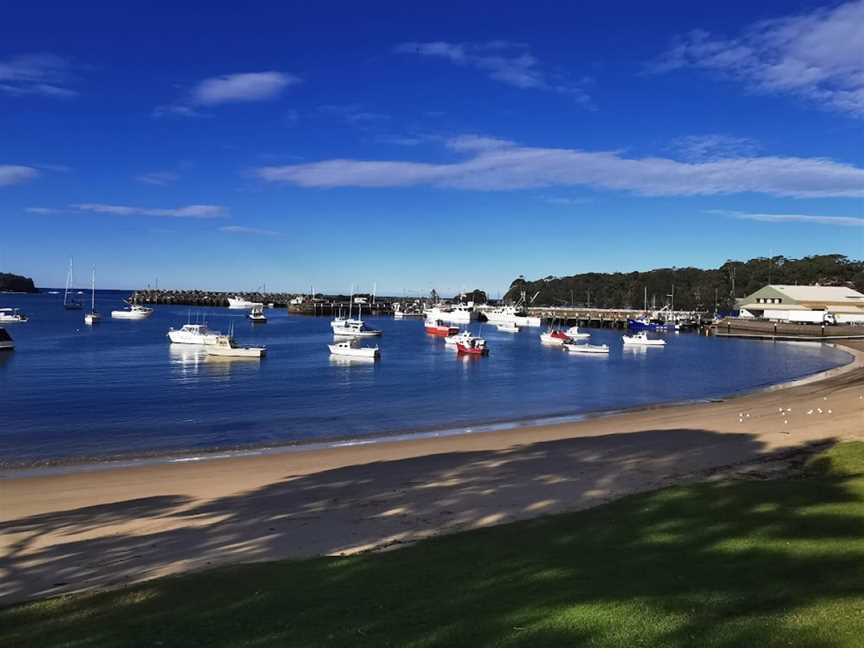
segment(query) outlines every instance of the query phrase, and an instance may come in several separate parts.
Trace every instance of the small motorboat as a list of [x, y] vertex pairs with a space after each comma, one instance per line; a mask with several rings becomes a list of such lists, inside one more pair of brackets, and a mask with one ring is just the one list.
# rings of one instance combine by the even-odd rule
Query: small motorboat
[[506, 322], [499, 324], [495, 327], [499, 332], [512, 333], [519, 333], [521, 329], [515, 322]]
[[9, 351], [14, 350], [14, 342], [8, 332], [4, 328], [0, 328], [0, 351]]
[[149, 318], [153, 313], [153, 308], [143, 306], [133, 303], [127, 309], [117, 310], [112, 310], [111, 315], [112, 319], [118, 319], [139, 320]]
[[608, 345], [593, 345], [585, 343], [564, 343], [563, 346], [568, 353], [583, 354], [608, 354], [610, 350]]
[[449, 336], [445, 338], [445, 344], [449, 346], [455, 346], [460, 343], [466, 344], [475, 337], [470, 331], [466, 330], [453, 335]]
[[436, 336], [443, 337], [448, 337], [453, 336], [459, 333], [459, 328], [456, 326], [450, 325], [439, 319], [437, 320], [427, 320], [424, 325], [426, 333]]
[[0, 308], [0, 323], [4, 324], [21, 323], [26, 323], [29, 319], [26, 315], [20, 312], [18, 308]]
[[591, 337], [590, 333], [581, 332], [578, 326], [572, 326], [565, 332], [568, 337], [575, 340], [578, 339], [587, 339]]
[[372, 347], [364, 347], [360, 345], [359, 341], [352, 339], [328, 345], [331, 355], [336, 356], [340, 356], [356, 358], [375, 359], [380, 358], [380, 352], [378, 346]]
[[478, 356], [488, 354], [488, 348], [484, 339], [476, 337], [473, 337], [465, 343], [461, 342], [457, 343], [457, 349], [459, 354], [473, 355]]
[[178, 331], [173, 328], [169, 329], [167, 335], [172, 343], [177, 344], [216, 345], [218, 338], [222, 337], [221, 332], [210, 330], [205, 324], [187, 324], [182, 326]]
[[267, 323], [267, 318], [263, 311], [263, 304], [255, 304], [251, 309], [247, 317], [250, 320], [254, 323]]
[[561, 345], [572, 340], [565, 333], [559, 330], [552, 330], [541, 334], [540, 339], [543, 344], [556, 345]]
[[264, 356], [266, 352], [266, 347], [246, 347], [238, 345], [232, 335], [217, 335], [215, 343], [206, 345], [206, 355], [213, 356], [248, 358], [260, 358]]
[[640, 331], [631, 336], [623, 336], [623, 345], [628, 346], [657, 347], [664, 347], [666, 344], [665, 340], [649, 338], [645, 331]]

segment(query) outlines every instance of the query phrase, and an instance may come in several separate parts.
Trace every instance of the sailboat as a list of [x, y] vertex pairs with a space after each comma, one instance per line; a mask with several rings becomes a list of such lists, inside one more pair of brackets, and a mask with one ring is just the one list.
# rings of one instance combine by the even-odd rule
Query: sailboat
[[73, 297], [69, 296], [73, 270], [73, 261], [70, 257], [69, 267], [67, 275], [66, 285], [64, 295], [64, 308], [67, 310], [78, 310], [82, 309], [82, 304]]
[[86, 313], [84, 319], [84, 323], [91, 326], [101, 321], [101, 315], [95, 310], [95, 266], [92, 271], [91, 280], [91, 307], [90, 312]]

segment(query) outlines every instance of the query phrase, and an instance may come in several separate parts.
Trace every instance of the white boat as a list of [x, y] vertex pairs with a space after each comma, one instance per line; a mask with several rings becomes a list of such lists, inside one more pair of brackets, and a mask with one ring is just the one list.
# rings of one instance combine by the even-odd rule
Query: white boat
[[610, 349], [608, 345], [593, 345], [585, 343], [564, 343], [564, 348], [568, 353], [585, 354], [608, 354]]
[[263, 311], [263, 304], [258, 304], [253, 306], [247, 316], [247, 318], [256, 323], [267, 323], [267, 318]]
[[98, 313], [95, 308], [95, 266], [92, 271], [91, 282], [91, 308], [89, 312], [85, 314], [84, 323], [91, 326], [101, 321], [101, 314]]
[[580, 332], [579, 327], [577, 326], [572, 326], [565, 331], [566, 335], [572, 339], [586, 339], [590, 338], [590, 333]]
[[218, 335], [214, 344], [207, 344], [206, 350], [207, 355], [214, 356], [248, 358], [260, 358], [264, 356], [266, 352], [266, 347], [249, 347], [239, 346], [231, 335]]
[[257, 305], [264, 305], [258, 302], [254, 302], [250, 301], [243, 297], [239, 295], [235, 295], [232, 297], [227, 298], [228, 304], [228, 309], [250, 309]]
[[636, 333], [632, 336], [623, 336], [623, 345], [628, 346], [659, 347], [664, 347], [666, 344], [665, 340], [659, 339], [653, 339], [648, 337], [646, 332], [642, 331]]
[[456, 334], [445, 337], [445, 345], [454, 346], [458, 345], [460, 343], [467, 345], [473, 339], [478, 339], [469, 331], [465, 330]]
[[364, 347], [356, 340], [352, 339], [338, 342], [328, 345], [331, 355], [357, 358], [374, 359], [380, 357], [380, 352], [378, 346], [372, 347]]
[[[381, 331], [370, 327], [363, 322], [359, 309], [362, 309], [362, 304], [358, 304], [358, 319], [352, 319], [349, 306], [349, 318], [344, 318], [340, 316], [331, 321], [331, 328], [335, 337], [349, 337], [353, 338], [364, 337], [375, 337], [383, 335]], [[351, 301], [353, 302], [353, 292]]]
[[20, 312], [18, 308], [0, 308], [0, 323], [4, 324], [19, 323], [26, 323], [29, 319], [26, 315]]
[[427, 309], [424, 314], [427, 320], [440, 320], [446, 323], [470, 323], [478, 318], [479, 313], [475, 308], [473, 302], [469, 302], [465, 304], [437, 305]]
[[508, 333], [519, 333], [521, 329], [519, 326], [514, 323], [510, 322], [511, 323], [502, 323], [497, 325], [496, 327], [498, 331]]
[[70, 297], [70, 287], [72, 282], [73, 268], [73, 260], [70, 258], [69, 266], [64, 294], [64, 308], [67, 310], [79, 310], [82, 308], [82, 304], [73, 297]]
[[211, 330], [204, 324], [187, 324], [178, 329], [169, 329], [167, 335], [171, 342], [177, 344], [185, 344], [210, 345], [217, 344], [217, 339], [222, 336], [221, 332]]
[[120, 319], [139, 320], [149, 318], [153, 313], [153, 308], [143, 306], [133, 303], [126, 309], [112, 311], [110, 316], [114, 319]]
[[542, 324], [540, 317], [529, 316], [526, 311], [515, 306], [502, 306], [500, 307], [489, 307], [481, 311], [488, 321], [493, 324], [511, 323], [521, 327], [540, 327]]
[[0, 328], [0, 351], [14, 350], [14, 343], [11, 337], [8, 333], [4, 328]]
[[551, 345], [559, 345], [559, 346], [572, 341], [566, 334], [559, 330], [555, 329], [551, 329], [541, 334], [540, 337], [541, 343]]

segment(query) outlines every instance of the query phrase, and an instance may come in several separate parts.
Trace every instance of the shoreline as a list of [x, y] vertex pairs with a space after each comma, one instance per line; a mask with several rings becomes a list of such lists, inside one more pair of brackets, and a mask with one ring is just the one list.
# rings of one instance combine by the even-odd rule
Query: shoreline
[[237, 458], [295, 453], [418, 440], [443, 439], [465, 435], [486, 434], [503, 431], [563, 425], [666, 408], [730, 400], [753, 394], [803, 385], [864, 366], [864, 354], [842, 343], [832, 342], [773, 340], [761, 340], [773, 343], [825, 344], [850, 355], [849, 361], [834, 367], [776, 383], [752, 387], [718, 395], [686, 400], [658, 402], [628, 407], [569, 414], [555, 414], [500, 421], [480, 422], [413, 432], [407, 429], [357, 437], [332, 437], [328, 439], [242, 446], [158, 450], [91, 457], [46, 459], [32, 463], [15, 463], [0, 467], [0, 482], [46, 476], [94, 472], [152, 465], [229, 460]]
[[704, 479], [751, 467], [757, 477], [796, 453], [864, 436], [864, 342], [848, 346], [854, 361], [831, 370], [725, 400], [656, 407], [556, 425], [518, 428], [485, 433], [345, 446], [301, 452], [235, 457], [225, 461], [188, 461], [3, 480], [4, 505], [0, 510], [0, 605], [43, 596], [123, 586], [166, 575], [228, 564], [381, 550], [439, 535], [596, 506], [626, 495]]

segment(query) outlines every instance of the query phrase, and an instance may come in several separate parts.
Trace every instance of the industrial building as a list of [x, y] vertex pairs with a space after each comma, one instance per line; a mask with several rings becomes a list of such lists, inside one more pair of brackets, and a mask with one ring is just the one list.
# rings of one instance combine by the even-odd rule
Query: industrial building
[[817, 286], [767, 285], [749, 296], [737, 300], [741, 318], [760, 319], [776, 321], [824, 324], [864, 324], [864, 294], [847, 287]]

